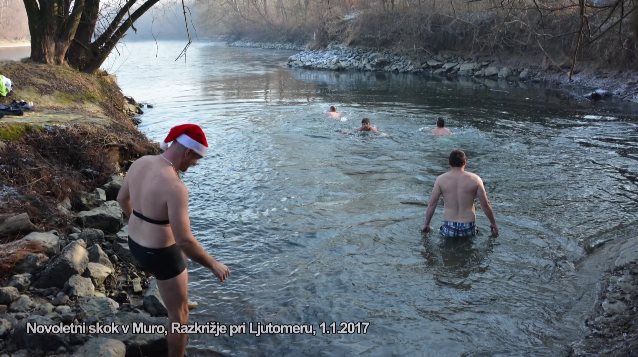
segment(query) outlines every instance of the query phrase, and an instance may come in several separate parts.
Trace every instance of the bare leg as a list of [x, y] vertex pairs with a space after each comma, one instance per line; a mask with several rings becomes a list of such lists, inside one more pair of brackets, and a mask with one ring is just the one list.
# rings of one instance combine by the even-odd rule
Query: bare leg
[[170, 324], [177, 322], [185, 325], [188, 321], [188, 316], [189, 312], [188, 307], [188, 273], [186, 268], [182, 273], [175, 277], [167, 280], [157, 281], [158, 286], [161, 297], [166, 306], [168, 312], [169, 324], [167, 339], [168, 347], [168, 357], [184, 357], [188, 336], [185, 334], [172, 334]]

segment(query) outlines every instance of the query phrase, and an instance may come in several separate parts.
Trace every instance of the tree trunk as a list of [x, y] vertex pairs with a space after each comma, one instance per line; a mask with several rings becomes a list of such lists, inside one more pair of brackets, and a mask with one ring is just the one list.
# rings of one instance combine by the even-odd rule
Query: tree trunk
[[59, 65], [66, 63], [66, 54], [72, 40], [75, 35], [76, 31], [84, 5], [84, 0], [75, 0], [72, 13], [69, 13], [68, 3], [63, 0], [44, 0], [40, 1], [32, 0], [24, 0], [25, 7], [28, 19], [31, 38], [31, 60], [42, 63]]

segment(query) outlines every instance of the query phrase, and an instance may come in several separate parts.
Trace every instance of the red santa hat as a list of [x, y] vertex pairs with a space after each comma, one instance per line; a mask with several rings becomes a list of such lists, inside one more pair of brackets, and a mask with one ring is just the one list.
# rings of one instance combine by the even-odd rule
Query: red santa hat
[[160, 145], [163, 150], [167, 149], [170, 142], [176, 141], [178, 142], [187, 148], [192, 150], [201, 156], [205, 156], [208, 146], [206, 137], [201, 127], [195, 124], [183, 124], [171, 128], [167, 136]]

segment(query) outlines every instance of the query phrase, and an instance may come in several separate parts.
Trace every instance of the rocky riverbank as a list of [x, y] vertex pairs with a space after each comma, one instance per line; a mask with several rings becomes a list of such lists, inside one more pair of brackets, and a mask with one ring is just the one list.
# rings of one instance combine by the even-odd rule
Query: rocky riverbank
[[374, 71], [404, 73], [423, 74], [453, 78], [457, 77], [470, 78], [478, 81], [541, 82], [564, 88], [575, 95], [592, 100], [604, 99], [614, 97], [638, 103], [638, 72], [634, 71], [616, 72], [589, 69], [574, 73], [570, 82], [568, 75], [570, 63], [559, 65], [548, 63], [527, 63], [523, 60], [500, 61], [493, 58], [477, 56], [470, 58], [459, 55], [434, 54], [416, 57], [398, 54], [387, 50], [380, 51], [362, 48], [351, 48], [338, 45], [332, 45], [320, 50], [304, 50], [290, 57], [288, 61], [288, 67], [338, 71], [343, 70]]
[[0, 104], [8, 104], [13, 98], [33, 102], [33, 107], [19, 116], [5, 115], [0, 122], [0, 279], [0, 356], [66, 356], [70, 355], [131, 356], [158, 356], [166, 354], [166, 340], [162, 330], [167, 322], [166, 313], [153, 280], [137, 267], [128, 250], [126, 229], [121, 210], [114, 200], [121, 185], [124, 171], [131, 161], [143, 155], [159, 152], [158, 145], [150, 142], [137, 128], [135, 114], [141, 113], [140, 105], [123, 95], [114, 78], [106, 73], [91, 75], [76, 72], [65, 66], [50, 66], [24, 62], [0, 62], [0, 72], [14, 81], [14, 97], [0, 97]]
[[[0, 355], [24, 356], [77, 355], [124, 356], [161, 355], [167, 353], [164, 333], [167, 311], [159, 296], [156, 283], [138, 268], [128, 249], [126, 228], [119, 205], [114, 201], [122, 181], [122, 176], [116, 175], [106, 184], [90, 193], [81, 193], [78, 204], [83, 209], [74, 213], [75, 220], [69, 234], [54, 230], [46, 232], [32, 232], [20, 239], [0, 245], [0, 262], [3, 274], [3, 282], [0, 288]], [[10, 236], [36, 228], [24, 212], [18, 215], [5, 215], [0, 222], [0, 233]], [[151, 328], [159, 329], [161, 333], [149, 333]], [[72, 210], [72, 205], [67, 201], [65, 209]]]

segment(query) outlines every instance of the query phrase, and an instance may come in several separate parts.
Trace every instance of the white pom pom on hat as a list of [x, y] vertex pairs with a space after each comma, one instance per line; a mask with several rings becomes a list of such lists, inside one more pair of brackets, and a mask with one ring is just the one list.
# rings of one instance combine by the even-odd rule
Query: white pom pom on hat
[[160, 145], [160, 149], [166, 150], [171, 142], [176, 141], [178, 142], [187, 148], [192, 150], [203, 157], [207, 151], [208, 145], [206, 137], [201, 127], [195, 124], [183, 124], [171, 128], [167, 136]]

